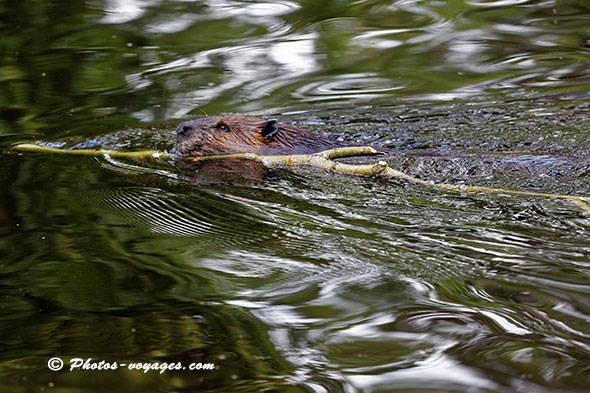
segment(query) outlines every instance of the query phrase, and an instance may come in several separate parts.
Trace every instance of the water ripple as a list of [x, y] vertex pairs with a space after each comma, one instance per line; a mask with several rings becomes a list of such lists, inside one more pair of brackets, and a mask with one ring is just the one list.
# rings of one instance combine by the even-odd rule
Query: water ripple
[[[588, 54], [587, 39], [581, 32], [589, 14], [581, 9], [575, 13], [564, 11], [549, 2], [533, 4], [529, 1], [475, 1], [460, 3], [452, 10], [439, 5], [415, 1], [400, 1], [390, 4], [368, 1], [358, 2], [349, 8], [332, 7], [288, 1], [251, 3], [242, 1], [204, 2], [200, 4], [178, 4], [173, 12], [155, 12], [160, 6], [130, 4], [134, 7], [125, 17], [135, 19], [152, 44], [136, 49], [142, 65], [125, 77], [128, 86], [138, 94], [164, 88], [168, 96], [164, 118], [182, 118], [203, 107], [220, 105], [231, 111], [253, 111], [272, 108], [276, 101], [300, 107], [302, 101], [322, 106], [332, 102], [382, 102], [409, 96], [443, 100], [461, 97], [476, 97], [488, 89], [515, 89], [524, 86], [552, 88], [587, 85], [590, 80], [585, 60]], [[122, 12], [108, 13], [113, 18], [121, 18]], [[186, 36], [199, 38], [186, 43]], [[115, 2], [110, 7], [121, 7], [121, 3]]]
[[243, 236], [252, 225], [264, 226], [262, 217], [258, 217], [254, 211], [248, 211], [247, 206], [241, 206], [235, 202], [218, 199], [214, 202], [209, 199], [206, 205], [200, 205], [199, 198], [189, 197], [182, 197], [164, 192], [158, 189], [127, 187], [129, 188], [103, 189], [83, 192], [78, 195], [90, 208], [101, 213], [106, 222], [115, 227], [124, 225], [154, 236], [188, 237], [193, 239], [193, 248], [199, 249], [206, 245], [210, 248], [240, 247], [253, 242], [260, 242], [272, 235], [272, 227], [268, 229], [260, 228], [257, 239]]

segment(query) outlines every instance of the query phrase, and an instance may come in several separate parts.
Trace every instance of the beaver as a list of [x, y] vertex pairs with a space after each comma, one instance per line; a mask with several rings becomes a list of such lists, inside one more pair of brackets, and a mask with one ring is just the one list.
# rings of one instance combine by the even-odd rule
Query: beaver
[[310, 154], [333, 148], [346, 146], [344, 143], [318, 135], [306, 130], [272, 120], [265, 120], [261, 118], [241, 116], [218, 116], [216, 117], [207, 117], [181, 123], [176, 130], [176, 142], [172, 154], [188, 156], [198, 156], [240, 153], [252, 153], [264, 155]]

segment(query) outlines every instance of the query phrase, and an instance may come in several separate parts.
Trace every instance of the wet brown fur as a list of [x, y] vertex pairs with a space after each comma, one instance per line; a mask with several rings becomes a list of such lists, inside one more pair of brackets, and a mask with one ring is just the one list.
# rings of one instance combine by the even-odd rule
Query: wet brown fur
[[241, 116], [225, 116], [221, 117], [208, 117], [181, 123], [176, 130], [177, 135], [174, 150], [176, 154], [191, 156], [197, 156], [240, 153], [254, 153], [263, 155], [308, 154], [344, 145], [340, 142], [314, 134], [309, 131], [285, 124], [278, 124], [279, 128], [272, 136], [267, 137], [263, 136], [263, 131], [266, 121], [260, 118]]

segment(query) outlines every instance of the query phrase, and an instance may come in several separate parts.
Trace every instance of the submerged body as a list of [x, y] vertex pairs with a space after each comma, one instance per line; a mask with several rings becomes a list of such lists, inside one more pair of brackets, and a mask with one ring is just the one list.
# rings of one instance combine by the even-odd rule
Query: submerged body
[[210, 117], [184, 122], [177, 126], [174, 153], [187, 156], [198, 156], [243, 153], [252, 153], [264, 155], [309, 154], [337, 147], [346, 146], [341, 142], [317, 135], [309, 131], [286, 124], [281, 124], [274, 120], [265, 120], [260, 118], [241, 116], [225, 116], [221, 117]]

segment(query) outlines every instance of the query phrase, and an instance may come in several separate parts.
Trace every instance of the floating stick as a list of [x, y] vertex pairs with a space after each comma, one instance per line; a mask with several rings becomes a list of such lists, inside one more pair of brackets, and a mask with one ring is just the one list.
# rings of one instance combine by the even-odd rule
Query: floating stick
[[33, 144], [22, 144], [13, 146], [13, 150], [32, 152], [94, 156], [102, 156], [107, 155], [113, 158], [140, 158], [170, 159], [172, 158], [196, 161], [233, 158], [254, 160], [266, 166], [286, 165], [290, 166], [299, 165], [305, 165], [322, 168], [333, 172], [369, 176], [377, 176], [385, 178], [397, 178], [427, 186], [464, 193], [481, 193], [507, 195], [516, 195], [569, 200], [581, 209], [584, 215], [590, 215], [590, 197], [514, 190], [481, 186], [469, 186], [438, 183], [413, 177], [390, 167], [383, 160], [373, 164], [358, 165], [338, 163], [332, 160], [340, 158], [378, 154], [380, 152], [369, 146], [344, 147], [327, 150], [312, 154], [276, 155], [260, 155], [252, 153], [244, 153], [208, 156], [188, 157], [178, 156], [165, 152], [150, 150], [131, 152], [122, 152], [106, 150], [92, 150], [86, 149], [68, 150], [46, 147]]

